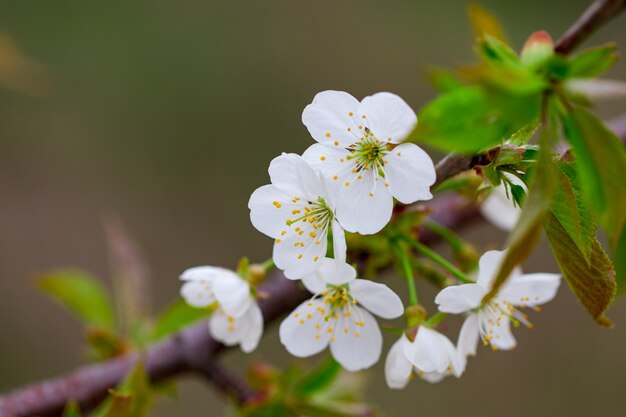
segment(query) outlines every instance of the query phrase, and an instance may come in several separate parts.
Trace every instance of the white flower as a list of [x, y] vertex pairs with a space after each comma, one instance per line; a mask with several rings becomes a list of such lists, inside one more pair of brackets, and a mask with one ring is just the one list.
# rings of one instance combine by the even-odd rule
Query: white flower
[[304, 110], [302, 119], [314, 139], [319, 142], [306, 150], [302, 157], [323, 174], [338, 191], [337, 214], [346, 230], [363, 234], [376, 233], [390, 221], [393, 205], [393, 197], [405, 204], [433, 198], [429, 188], [435, 182], [436, 176], [432, 160], [421, 148], [411, 143], [400, 144], [416, 126], [417, 118], [412, 109], [397, 95], [384, 92], [365, 97], [361, 103], [348, 93], [336, 91], [324, 91], [316, 95], [312, 102]]
[[388, 354], [385, 365], [385, 375], [388, 386], [393, 389], [402, 389], [407, 385], [411, 378], [413, 371], [424, 380], [433, 383], [439, 382], [448, 375], [455, 375], [458, 379], [464, 371], [466, 363], [465, 357], [459, 354], [452, 342], [445, 336], [435, 330], [420, 325], [417, 331], [414, 341], [412, 343], [405, 334], [393, 345]]
[[260, 187], [251, 195], [248, 205], [252, 224], [261, 232], [275, 239], [273, 257], [276, 266], [284, 271], [286, 278], [298, 279], [317, 270], [327, 251], [327, 235], [332, 229], [334, 256], [338, 262], [345, 262], [346, 246], [344, 231], [335, 217], [335, 200], [322, 177], [297, 154], [284, 154], [271, 161], [269, 171], [272, 184]]
[[279, 333], [281, 342], [292, 355], [299, 357], [308, 357], [320, 352], [330, 345], [332, 356], [348, 371], [356, 371], [370, 367], [378, 361], [382, 348], [382, 335], [377, 322], [370, 312], [387, 319], [398, 317], [403, 314], [403, 306], [399, 297], [385, 285], [362, 279], [356, 279], [356, 271], [348, 264], [338, 264], [331, 259], [325, 258], [320, 269], [315, 273], [304, 278], [303, 283], [310, 291], [316, 294], [312, 299], [301, 304], [281, 324]]
[[218, 307], [209, 320], [209, 328], [213, 337], [227, 346], [240, 345], [242, 350], [247, 353], [252, 351], [257, 347], [263, 332], [263, 316], [255, 298], [251, 294], [249, 284], [235, 273], [227, 269], [210, 266], [201, 266], [188, 269], [180, 276], [181, 280], [185, 281], [181, 289], [181, 295], [189, 305], [199, 308], [207, 307], [217, 302]]
[[[510, 192], [507, 192], [506, 186], [503, 181], [498, 187], [493, 187], [490, 193], [483, 202], [480, 207], [481, 214], [491, 223], [497, 227], [505, 231], [509, 231], [513, 230], [521, 214], [521, 208], [515, 205], [513, 201], [510, 197]], [[514, 184], [523, 187], [525, 191], [527, 188], [523, 181], [516, 176], [505, 173], [504, 175]]]
[[440, 311], [456, 314], [463, 313], [469, 313], [461, 329], [458, 345], [459, 351], [464, 355], [475, 355], [479, 337], [483, 340], [485, 345], [491, 344], [492, 349], [510, 350], [517, 344], [510, 330], [511, 321], [515, 324], [522, 323], [531, 328], [526, 314], [522, 313], [518, 308], [530, 307], [538, 310], [538, 306], [552, 300], [556, 294], [560, 283], [560, 275], [544, 273], [523, 274], [519, 267], [514, 269], [507, 281], [498, 292], [486, 305], [482, 305], [482, 299], [490, 290], [492, 283], [506, 252], [496, 251], [488, 251], [479, 259], [478, 281], [474, 284], [467, 284], [447, 287], [440, 292], [435, 299]]

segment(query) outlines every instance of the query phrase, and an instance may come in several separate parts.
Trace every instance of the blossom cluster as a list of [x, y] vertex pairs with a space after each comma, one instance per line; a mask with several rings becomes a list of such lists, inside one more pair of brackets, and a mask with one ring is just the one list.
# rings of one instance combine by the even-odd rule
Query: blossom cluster
[[[269, 168], [270, 183], [255, 190], [249, 199], [250, 218], [254, 227], [274, 240], [273, 261], [289, 280], [300, 280], [312, 296], [285, 318], [280, 327], [280, 341], [291, 354], [298, 357], [312, 356], [328, 348], [337, 362], [350, 372], [370, 368], [382, 355], [383, 337], [376, 318], [394, 319], [403, 315], [405, 308], [399, 296], [384, 284], [357, 278], [357, 272], [347, 261], [345, 231], [364, 235], [377, 233], [390, 221], [395, 200], [404, 204], [432, 199], [431, 188], [437, 177], [432, 160], [419, 146], [404, 141], [417, 124], [417, 116], [404, 100], [392, 93], [378, 93], [359, 101], [346, 92], [323, 91], [304, 109], [302, 120], [315, 142], [301, 155], [286, 152], [271, 161]], [[536, 307], [554, 298], [561, 277], [551, 274], [523, 274], [517, 268], [495, 297], [483, 303], [505, 252], [491, 251], [481, 256], [476, 282], [447, 287], [434, 299], [441, 313], [466, 314], [456, 345], [426, 320], [411, 320], [389, 352], [385, 364], [386, 379], [390, 388], [404, 388], [413, 373], [432, 383], [451, 375], [459, 377], [464, 372], [468, 356], [475, 355], [479, 340], [495, 349], [510, 350], [515, 344], [509, 325], [530, 324], [522, 308]], [[185, 282], [180, 293], [190, 305], [198, 307], [214, 306], [215, 311], [209, 322], [212, 336], [227, 345], [239, 345], [247, 353], [257, 346], [263, 330], [263, 320], [251, 282], [229, 270], [207, 266], [188, 269], [180, 278]]]

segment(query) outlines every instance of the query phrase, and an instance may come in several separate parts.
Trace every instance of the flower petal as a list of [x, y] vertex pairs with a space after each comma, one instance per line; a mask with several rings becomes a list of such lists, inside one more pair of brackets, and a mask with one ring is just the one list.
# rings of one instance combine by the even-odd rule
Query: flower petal
[[227, 314], [236, 318], [245, 313], [254, 301], [250, 293], [250, 285], [235, 273], [227, 270], [213, 280], [213, 288], [217, 301]]
[[527, 274], [509, 279], [499, 293], [498, 298], [502, 299], [509, 302], [514, 305], [520, 305], [533, 306], [543, 304], [552, 300], [555, 296], [561, 281], [560, 274], [538, 273]]
[[507, 198], [503, 183], [500, 187], [495, 187], [482, 203], [480, 207], [481, 214], [491, 223], [497, 227], [505, 231], [510, 231], [514, 228], [521, 213], [521, 209], [515, 206], [513, 202]]
[[291, 153], [285, 153], [273, 159], [270, 164], [268, 171], [271, 179], [271, 183], [279, 190], [291, 197], [298, 197], [305, 200], [316, 201], [318, 197], [323, 196], [323, 188], [321, 184], [321, 179], [315, 170], [303, 160], [301, 156]]
[[279, 190], [273, 185], [265, 185], [255, 190], [251, 196], [248, 205], [250, 212], [250, 218], [253, 225], [256, 229], [270, 237], [277, 238], [285, 228], [287, 220], [293, 218], [292, 211], [301, 208], [301, 204], [294, 204], [291, 197]]
[[181, 274], [180, 279], [184, 281], [201, 281], [210, 283], [216, 276], [230, 270], [224, 268], [212, 266], [200, 266], [196, 267], [193, 267], [186, 270]]
[[477, 349], [480, 333], [478, 315], [475, 314], [468, 315], [463, 324], [460, 331], [457, 349], [463, 357], [471, 356], [475, 356]]
[[461, 284], [463, 285], [452, 286], [445, 288], [439, 292], [435, 299], [435, 303], [437, 304], [440, 311], [448, 313], [457, 314], [469, 311], [481, 305], [481, 300], [487, 292], [487, 289], [477, 284]]
[[346, 255], [347, 247], [344, 230], [335, 218], [332, 222], [332, 229], [333, 245], [334, 259], [339, 263], [345, 263], [346, 259]]
[[384, 185], [382, 179], [377, 180], [378, 175], [372, 170], [364, 170], [353, 174], [352, 177], [341, 176], [343, 182], [339, 184], [336, 213], [338, 220], [346, 230], [362, 234], [374, 234], [381, 230], [390, 220], [393, 208], [393, 198]]
[[296, 223], [289, 227], [286, 227], [285, 234], [276, 239], [273, 250], [273, 259], [277, 267], [283, 270], [287, 278], [292, 279], [300, 279], [307, 275], [311, 274], [319, 268], [321, 259], [325, 256], [327, 248], [327, 230], [315, 229], [311, 223], [305, 221]]
[[[351, 315], [349, 316], [339, 313], [334, 335], [335, 340], [330, 343], [331, 352], [334, 358], [347, 370], [353, 372], [368, 368], [375, 364], [380, 357], [382, 349], [382, 335], [378, 324], [371, 314], [357, 306], [353, 306], [351, 310]], [[361, 325], [357, 324], [359, 320]]]
[[315, 143], [305, 150], [302, 157], [307, 163], [317, 171], [331, 184], [336, 185], [346, 183], [340, 179], [345, 179], [350, 174], [353, 167], [356, 166], [354, 160], [347, 158], [351, 154], [343, 145], [339, 144], [336, 146], [332, 143]]
[[415, 113], [405, 101], [397, 95], [387, 92], [381, 92], [364, 98], [359, 107], [359, 113], [361, 117], [365, 116], [366, 122], [370, 129], [378, 139], [384, 142], [395, 143], [400, 143], [408, 136], [415, 127], [417, 123], [417, 117]]
[[419, 371], [427, 372], [446, 372], [451, 365], [452, 359], [450, 356], [450, 345], [455, 350], [451, 342], [447, 337], [436, 331], [424, 326], [420, 326], [413, 342], [405, 346], [405, 353], [408, 359]]
[[433, 162], [427, 153], [415, 144], [409, 143], [405, 143], [399, 145], [390, 152], [385, 158], [386, 163], [384, 169], [391, 194], [402, 203], [409, 204], [419, 200], [420, 201], [430, 200], [432, 197], [430, 190], [430, 186], [436, 181], [436, 174]]
[[390, 349], [385, 362], [385, 378], [388, 386], [392, 389], [404, 389], [409, 382], [413, 367], [405, 355], [404, 346], [406, 343], [410, 343], [404, 334]]
[[[325, 321], [324, 304], [322, 300], [312, 300], [303, 303], [292, 312], [288, 317], [284, 319], [280, 326], [279, 333], [280, 341], [291, 354], [298, 357], [306, 357], [314, 355], [320, 352], [328, 346], [333, 330], [329, 325], [333, 323], [333, 320]], [[330, 333], [327, 331], [330, 327]]]
[[[492, 250], [484, 253], [479, 260], [479, 270], [477, 284], [481, 285], [484, 288], [489, 290], [496, 275], [500, 267], [500, 265], [506, 254], [506, 250], [502, 251]], [[521, 275], [522, 271], [520, 267], [515, 267], [508, 279]]]
[[329, 258], [323, 258], [318, 274], [325, 283], [338, 286], [353, 282], [356, 277], [356, 270], [350, 265], [344, 262], [340, 262], [335, 259]]
[[359, 101], [346, 92], [328, 90], [319, 93], [314, 97], [313, 102], [304, 109], [302, 116], [302, 121], [314, 139], [319, 142], [331, 142], [337, 140], [344, 146], [348, 146], [356, 141], [354, 133], [358, 131], [357, 117], [356, 117], [359, 106]]
[[400, 297], [388, 287], [386, 285], [368, 280], [361, 279], [357, 279], [350, 283], [350, 293], [356, 300], [359, 304], [377, 316], [387, 319], [392, 319], [400, 316], [404, 313], [404, 308]]
[[214, 338], [227, 346], [232, 346], [241, 343], [249, 334], [253, 328], [253, 323], [251, 320], [251, 316], [246, 313], [241, 316], [236, 318], [227, 314], [223, 309], [219, 308], [214, 312], [209, 321], [209, 330]]
[[264, 322], [261, 310], [256, 302], [254, 302], [242, 317], [241, 320], [245, 320], [250, 324], [246, 332], [242, 337], [241, 342], [241, 348], [245, 353], [249, 353], [256, 349], [263, 333]]
[[483, 311], [479, 312], [479, 321], [486, 338], [488, 337], [488, 341], [494, 350], [511, 350], [517, 345], [510, 328], [510, 319], [506, 316], [493, 314]]
[[184, 299], [186, 303], [193, 307], [200, 308], [207, 307], [215, 302], [215, 296], [210, 281], [204, 281], [197, 280], [185, 282], [181, 288], [180, 294]]

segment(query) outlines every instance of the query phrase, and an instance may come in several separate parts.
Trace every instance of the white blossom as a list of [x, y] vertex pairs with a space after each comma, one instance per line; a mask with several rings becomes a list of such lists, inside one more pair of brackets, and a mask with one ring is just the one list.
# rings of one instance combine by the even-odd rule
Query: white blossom
[[403, 312], [403, 306], [399, 297], [385, 285], [366, 280], [356, 278], [356, 271], [348, 264], [339, 264], [330, 258], [325, 258], [320, 269], [304, 278], [303, 283], [315, 296], [298, 307], [282, 322], [279, 333], [281, 342], [292, 355], [299, 357], [308, 357], [320, 352], [329, 346], [333, 357], [347, 370], [356, 371], [370, 367], [378, 361], [382, 348], [382, 335], [377, 322], [371, 313], [386, 319], [399, 317]]
[[455, 314], [464, 313], [468, 314], [460, 332], [458, 348], [463, 355], [475, 355], [479, 338], [493, 349], [509, 350], [515, 347], [516, 343], [510, 328], [512, 322], [516, 324], [520, 323], [532, 328], [527, 316], [520, 309], [527, 307], [539, 310], [538, 306], [550, 301], [555, 297], [560, 283], [560, 275], [545, 273], [522, 274], [521, 268], [515, 268], [506, 282], [487, 304], [482, 305], [482, 299], [489, 291], [506, 252], [496, 251], [488, 251], [480, 258], [477, 283], [451, 286], [442, 290], [435, 299], [440, 311]]
[[405, 388], [412, 376], [413, 372], [428, 382], [435, 383], [440, 381], [448, 375], [461, 376], [465, 369], [466, 362], [465, 357], [459, 353], [453, 343], [444, 335], [428, 327], [420, 326], [417, 330], [414, 340], [410, 341], [405, 334], [393, 345], [388, 354], [385, 365], [385, 376], [388, 386], [393, 389], [400, 389]]
[[260, 187], [251, 195], [248, 205], [252, 224], [261, 232], [275, 239], [273, 257], [276, 266], [284, 271], [286, 278], [299, 279], [317, 270], [326, 254], [328, 233], [332, 230], [334, 255], [338, 262], [345, 262], [346, 246], [344, 231], [335, 215], [335, 198], [322, 177], [297, 154], [284, 154], [271, 161], [269, 171], [272, 184]]
[[430, 186], [435, 182], [436, 175], [433, 163], [428, 154], [413, 143], [402, 143], [417, 124], [417, 117], [411, 108], [397, 95], [383, 92], [366, 97], [360, 102], [348, 93], [337, 91], [325, 91], [317, 94], [311, 103], [304, 110], [302, 119], [314, 139], [318, 142], [305, 151], [303, 158], [324, 175], [334, 188], [338, 190], [337, 215], [346, 230], [363, 234], [376, 233], [390, 221], [393, 205], [393, 197], [406, 204], [421, 200], [431, 200]]
[[234, 272], [227, 269], [211, 266], [201, 266], [188, 269], [180, 277], [184, 282], [181, 291], [181, 295], [189, 305], [199, 308], [208, 307], [217, 302], [217, 308], [209, 320], [209, 329], [214, 338], [227, 346], [240, 345], [242, 350], [247, 353], [252, 351], [257, 347], [263, 332], [263, 317], [256, 300], [251, 293], [249, 284]]

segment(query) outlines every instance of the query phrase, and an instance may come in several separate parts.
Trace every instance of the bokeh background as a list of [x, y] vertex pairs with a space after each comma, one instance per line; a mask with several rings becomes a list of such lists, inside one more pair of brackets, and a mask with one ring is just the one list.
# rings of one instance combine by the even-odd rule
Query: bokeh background
[[[266, 165], [279, 152], [301, 152], [312, 142], [300, 120], [302, 108], [322, 89], [342, 89], [360, 97], [385, 89], [402, 95], [415, 109], [435, 95], [424, 77], [429, 67], [457, 65], [472, 60], [472, 39], [464, 1], [353, 0], [333, 1], [253, 0], [155, 1], [82, 2], [60, 1], [1, 2], [0, 32], [10, 37], [27, 60], [17, 81], [9, 82], [0, 56], [0, 213], [0, 391], [74, 368], [84, 360], [82, 332], [77, 322], [34, 288], [34, 276], [51, 268], [74, 266], [91, 271], [111, 285], [102, 219], [113, 215], [121, 219], [142, 249], [151, 269], [153, 309], [160, 310], [178, 295], [178, 274], [190, 265], [213, 264], [233, 267], [243, 253], [258, 261], [271, 256], [271, 242], [250, 226], [246, 203], [252, 190], [267, 182]], [[449, 379], [435, 386], [416, 380], [404, 391], [392, 392], [384, 385], [382, 362], [369, 373], [367, 397], [392, 416], [416, 415], [443, 416], [623, 415], [626, 380], [626, 301], [619, 299], [610, 313], [617, 326], [611, 330], [597, 329], [564, 285], [555, 301], [534, 319], [535, 330], [518, 329], [519, 348], [507, 353], [481, 349], [461, 380]], [[519, 48], [530, 32], [544, 28], [557, 38], [589, 3], [583, 0], [505, 2], [486, 0], [481, 3], [501, 18], [514, 45]], [[218, 414], [225, 404], [200, 381], [185, 379], [177, 399], [161, 401], [154, 415], [191, 417]], [[259, 349], [248, 358], [233, 350], [225, 356], [227, 363], [242, 371], [242, 361], [264, 359], [283, 366], [290, 358], [279, 344], [275, 327], [269, 330]], [[483, 248], [501, 246], [506, 235], [481, 222], [463, 233]], [[626, 16], [604, 27], [588, 44], [614, 40], [625, 46]], [[524, 268], [529, 271], [557, 271], [544, 241]], [[623, 104], [604, 105], [597, 110], [607, 118], [626, 110]], [[624, 79], [626, 66], [622, 62], [609, 75]], [[420, 285], [426, 299], [435, 293], [425, 285]]]

